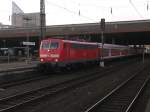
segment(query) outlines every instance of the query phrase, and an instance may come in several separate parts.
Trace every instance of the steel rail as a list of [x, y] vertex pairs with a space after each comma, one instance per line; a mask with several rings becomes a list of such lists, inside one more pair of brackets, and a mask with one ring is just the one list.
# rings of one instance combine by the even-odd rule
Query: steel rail
[[[31, 99], [24, 101], [19, 101], [21, 102], [10, 106], [8, 104], [8, 107], [1, 109], [0, 108], [0, 112], [6, 112], [14, 109], [23, 105], [28, 104], [34, 101], [36, 101], [48, 96], [54, 95], [60, 92], [65, 91], [69, 89], [73, 88], [83, 83], [87, 83], [88, 81], [92, 81], [98, 78], [105, 76], [111, 72], [113, 72], [115, 67], [110, 67], [113, 69], [105, 71], [104, 72], [100, 71], [99, 72], [91, 73], [85, 76], [70, 80], [57, 84], [50, 86], [45, 87], [43, 88], [44, 87], [34, 90], [30, 91], [16, 95], [15, 95], [8, 97], [0, 99], [0, 103], [3, 102], [7, 101], [8, 99], [8, 101], [16, 97], [19, 97], [30, 94], [33, 95], [33, 93], [37, 93], [37, 92], [42, 90], [45, 89], [51, 89], [47, 91], [51, 91], [46, 93], [45, 91], [46, 94], [42, 94]], [[101, 73], [101, 75], [100, 75], [97, 73]], [[118, 66], [117, 67], [118, 69]], [[95, 75], [97, 76], [94, 76]], [[76, 82], [77, 81], [79, 82]]]
[[[15, 81], [14, 81], [3, 83], [0, 85], [0, 88], [5, 89], [7, 89], [11, 87], [19, 85], [24, 85], [22, 84], [28, 83], [34, 81], [36, 81], [48, 78], [49, 76], [44, 75], [42, 76], [37, 76], [39, 77], [35, 76], [29, 77], [29, 79], [25, 79], [27, 78], [19, 80]], [[31, 72], [32, 72], [32, 71], [31, 70]]]
[[129, 112], [133, 105], [136, 101], [140, 95], [141, 94], [142, 94], [143, 89], [144, 89], [150, 79], [150, 76], [148, 76], [148, 77], [143, 84], [140, 89], [137, 93], [132, 101], [128, 107], [126, 111], [127, 112]]
[[36, 71], [36, 67], [22, 67], [20, 68], [15, 68], [6, 70], [0, 71], [0, 76], [8, 75], [13, 74], [18, 74], [19, 73], [20, 74], [26, 72]]
[[[112, 96], [110, 95], [112, 95], [117, 92], [117, 91], [123, 87], [131, 80], [138, 75], [137, 73], [135, 74], [125, 81], [119, 85], [105, 96], [102, 98], [97, 102], [83, 112], [93, 112], [95, 108], [99, 107], [97, 106], [99, 105], [105, 101], [106, 100], [108, 100], [106, 99]], [[137, 99], [142, 92], [142, 91], [150, 79], [150, 77], [149, 75], [142, 85], [133, 99], [127, 108], [125, 112], [129, 112], [129, 110], [130, 110]], [[139, 72], [141, 72], [140, 70]]]

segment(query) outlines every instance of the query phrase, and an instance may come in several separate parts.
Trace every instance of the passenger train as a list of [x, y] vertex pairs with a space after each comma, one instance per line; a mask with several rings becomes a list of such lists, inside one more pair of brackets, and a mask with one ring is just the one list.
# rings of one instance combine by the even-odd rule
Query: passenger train
[[39, 66], [45, 68], [49, 68], [47, 69], [59, 67], [60, 68], [66, 67], [78, 64], [95, 63], [99, 63], [102, 57], [102, 53], [104, 59], [108, 59], [117, 58], [123, 57], [131, 55], [134, 55], [138, 53], [134, 48], [131, 48], [127, 46], [116, 45], [110, 44], [104, 44], [103, 49], [103, 54], [102, 52], [102, 45], [101, 43], [91, 42], [74, 41], [70, 40], [58, 39], [48, 38], [49, 39], [42, 40], [40, 46], [39, 54], [40, 62]]

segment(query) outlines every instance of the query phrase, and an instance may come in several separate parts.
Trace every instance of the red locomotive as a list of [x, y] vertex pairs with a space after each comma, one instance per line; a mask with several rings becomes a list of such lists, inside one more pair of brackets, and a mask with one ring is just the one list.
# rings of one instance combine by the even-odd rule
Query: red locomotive
[[[57, 39], [47, 38], [49, 39], [42, 40], [41, 43], [39, 52], [41, 65], [45, 67], [43, 68], [48, 67], [48, 70], [50, 66], [52, 68], [55, 67], [63, 67], [70, 66], [81, 63], [98, 63], [100, 60], [102, 56], [102, 54], [101, 43], [87, 42], [75, 41], [69, 40]], [[103, 58], [106, 59], [121, 57], [131, 55], [134, 53], [132, 49], [127, 46], [123, 46], [110, 44], [104, 44], [103, 51]]]

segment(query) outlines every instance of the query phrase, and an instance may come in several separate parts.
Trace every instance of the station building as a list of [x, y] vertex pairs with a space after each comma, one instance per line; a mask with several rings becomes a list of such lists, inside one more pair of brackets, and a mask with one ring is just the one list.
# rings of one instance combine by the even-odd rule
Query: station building
[[[11, 47], [20, 48], [25, 47], [22, 43], [27, 40], [28, 37], [30, 42], [35, 42], [35, 46], [32, 46], [32, 48], [38, 50], [40, 41], [40, 14], [38, 13], [24, 13], [14, 2], [13, 4], [12, 21], [12, 25], [5, 28], [6, 27], [4, 27], [0, 29], [0, 48], [4, 47], [13, 48]], [[128, 45], [139, 45], [150, 44], [150, 27], [149, 29], [150, 24], [150, 20], [138, 20], [134, 21], [124, 21], [110, 22], [106, 22], [104, 34], [105, 39], [104, 40], [105, 43], [115, 44]], [[70, 39], [84, 39], [88, 41], [99, 42], [101, 42], [101, 27], [100, 21], [96, 23], [75, 24], [63, 25], [56, 25], [46, 26], [46, 37], [44, 38], [52, 37]]]
[[40, 13], [39, 12], [31, 13], [24, 13], [15, 2], [12, 2], [12, 12], [11, 21], [11, 25], [14, 27], [39, 27], [40, 25]]

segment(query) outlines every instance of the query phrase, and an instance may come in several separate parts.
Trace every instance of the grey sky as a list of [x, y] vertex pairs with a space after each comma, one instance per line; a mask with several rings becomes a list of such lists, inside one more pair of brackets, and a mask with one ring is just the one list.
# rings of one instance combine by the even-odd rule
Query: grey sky
[[[101, 18], [105, 18], [107, 22], [108, 21], [123, 21], [132, 20], [149, 19], [150, 17], [150, 1], [146, 0], [45, 0], [46, 8], [46, 15], [47, 25], [62, 24], [69, 24], [84, 23], [99, 22]], [[10, 17], [11, 13], [12, 1], [16, 2], [17, 5], [26, 13], [35, 12], [39, 12], [40, 6], [40, 0], [0, 0], [0, 22], [4, 23], [5, 24], [10, 24], [9, 15]], [[147, 4], [148, 6], [148, 11], [147, 8]]]

